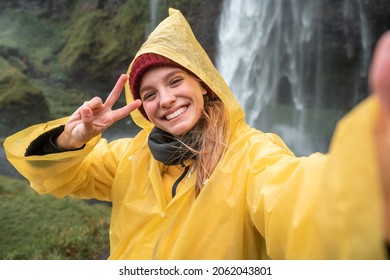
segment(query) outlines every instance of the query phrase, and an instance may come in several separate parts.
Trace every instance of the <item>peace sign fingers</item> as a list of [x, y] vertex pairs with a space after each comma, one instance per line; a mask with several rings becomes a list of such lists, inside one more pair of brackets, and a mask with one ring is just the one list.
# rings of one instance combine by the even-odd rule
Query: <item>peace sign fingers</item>
[[133, 111], [141, 106], [142, 102], [138, 99], [121, 108], [112, 111], [112, 117], [114, 122], [115, 122], [127, 116]]
[[117, 81], [113, 89], [109, 95], [108, 96], [104, 104], [106, 106], [110, 108], [114, 107], [113, 106], [120, 96], [123, 89], [128, 79], [128, 76], [124, 74], [122, 74]]

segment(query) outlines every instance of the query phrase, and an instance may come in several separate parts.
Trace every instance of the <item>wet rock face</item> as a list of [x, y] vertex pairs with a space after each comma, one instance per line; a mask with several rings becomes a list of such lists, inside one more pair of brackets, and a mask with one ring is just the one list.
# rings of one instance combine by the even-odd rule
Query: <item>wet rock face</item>
[[32, 94], [25, 91], [23, 99], [18, 101], [14, 101], [4, 105], [0, 105], [1, 116], [0, 123], [0, 138], [2, 138], [12, 134], [22, 129], [35, 124], [44, 122], [48, 120], [49, 116], [49, 112], [48, 107], [46, 101], [42, 95]]
[[33, 85], [22, 72], [0, 56], [0, 138], [3, 138], [28, 126], [48, 120], [49, 115], [49, 110], [48, 105], [42, 91]]
[[[323, 107], [344, 108], [354, 106], [356, 102], [365, 98], [370, 91], [367, 79], [371, 54], [375, 47], [376, 42], [383, 33], [390, 29], [390, 7], [387, 0], [377, 0], [374, 4], [369, 1], [333, 0], [328, 1], [322, 1], [322, 12], [318, 18], [321, 25], [323, 37], [323, 56], [327, 58], [323, 63], [324, 71], [324, 75], [323, 92], [326, 92], [329, 96], [323, 99]], [[352, 99], [351, 92], [355, 90], [358, 94]], [[312, 104], [309, 96], [307, 100], [308, 105]]]
[[[60, 64], [66, 75], [77, 81], [84, 82], [104, 80], [107, 84], [107, 79], [114, 83], [119, 74], [125, 72], [131, 61], [148, 34], [151, 17], [149, 1], [80, 1], [78, 8], [73, 10], [73, 19], [76, 12], [81, 14], [76, 20], [72, 20], [67, 31], [66, 41], [58, 56]], [[217, 45], [218, 17], [223, 1], [195, 1], [186, 0], [182, 1], [158, 1], [157, 23], [168, 15], [167, 11], [170, 6], [180, 9], [189, 21], [198, 39], [212, 59], [215, 54]], [[88, 11], [87, 13], [80, 13], [81, 10]], [[167, 2], [175, 2], [174, 4]]]
[[214, 60], [217, 51], [218, 45], [219, 16], [222, 9], [223, 0], [204, 0], [202, 1], [190, 1], [191, 3], [188, 9], [184, 10], [183, 12], [187, 18], [192, 28], [194, 33], [198, 40], [212, 60]]

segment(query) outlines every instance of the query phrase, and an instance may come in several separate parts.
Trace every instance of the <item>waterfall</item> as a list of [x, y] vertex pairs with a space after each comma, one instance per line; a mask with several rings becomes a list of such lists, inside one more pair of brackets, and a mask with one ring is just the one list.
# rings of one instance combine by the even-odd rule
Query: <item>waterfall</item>
[[[366, 78], [367, 76], [367, 69], [368, 69], [371, 57], [371, 45], [373, 41], [372, 35], [369, 28], [369, 21], [367, 13], [368, 8], [369, 4], [370, 4], [368, 0], [361, 1], [351, 0], [344, 0], [343, 7], [343, 15], [345, 20], [343, 28], [344, 28], [344, 34], [346, 39], [347, 51], [347, 55], [349, 58], [355, 56], [354, 49], [354, 42], [350, 40], [349, 34], [352, 32], [353, 24], [357, 17], [360, 19], [360, 26], [359, 31], [361, 35], [361, 39], [360, 44], [363, 49], [362, 55], [360, 57], [358, 68], [359, 73], [359, 77]], [[353, 99], [357, 104], [359, 92], [358, 83], [355, 83], [355, 87], [353, 93]]]
[[[330, 7], [329, 1], [295, 0], [286, 1], [280, 0], [225, 0], [222, 9], [218, 34], [219, 46], [216, 62], [217, 67], [245, 110], [247, 123], [261, 130], [279, 134], [293, 151], [300, 155], [309, 154], [315, 151], [326, 152], [336, 121], [362, 98], [362, 80], [366, 80], [371, 51], [371, 41], [367, 11], [368, 2], [364, 0], [343, 0], [340, 6], [339, 17], [343, 24], [343, 38], [336, 32], [330, 36], [327, 22], [334, 19], [326, 14]], [[338, 74], [338, 61], [352, 62], [357, 57], [358, 62], [348, 74]], [[360, 40], [358, 49], [349, 38], [354, 30], [357, 21], [360, 27], [358, 36]], [[334, 48], [328, 46], [342, 39], [345, 43], [340, 43], [344, 58], [335, 57]]]
[[149, 0], [150, 12], [150, 31], [151, 31], [157, 26], [158, 12], [158, 0]]
[[146, 28], [145, 33], [145, 37], [146, 37], [152, 32], [162, 19], [164, 19], [166, 15], [167, 5], [167, 4], [166, 0], [149, 0], [149, 22]]

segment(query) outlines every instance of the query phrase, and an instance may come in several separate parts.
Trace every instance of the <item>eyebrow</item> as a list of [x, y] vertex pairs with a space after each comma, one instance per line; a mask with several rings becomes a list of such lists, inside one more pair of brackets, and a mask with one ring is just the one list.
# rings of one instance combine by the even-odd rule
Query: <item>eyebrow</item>
[[[186, 73], [185, 71], [179, 68], [176, 68], [171, 71], [170, 71], [162, 78], [165, 80], [170, 79], [170, 78], [178, 73]], [[146, 86], [141, 87], [139, 91], [139, 95], [141, 98], [141, 93], [153, 88], [154, 87], [150, 86], [146, 85]]]

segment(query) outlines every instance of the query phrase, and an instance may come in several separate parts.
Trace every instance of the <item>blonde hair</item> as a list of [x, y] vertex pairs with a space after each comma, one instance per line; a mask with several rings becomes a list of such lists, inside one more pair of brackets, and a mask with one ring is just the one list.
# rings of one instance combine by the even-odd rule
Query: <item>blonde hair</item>
[[216, 167], [223, 155], [227, 147], [227, 142], [228, 120], [224, 104], [220, 100], [218, 101], [209, 102], [205, 107], [203, 114], [205, 121], [205, 126], [202, 133], [200, 149], [198, 157], [198, 167], [196, 185], [196, 194], [198, 195], [206, 182]]
[[206, 94], [205, 105], [201, 117], [197, 125], [181, 140], [189, 150], [190, 149], [197, 157], [197, 170], [195, 187], [196, 197], [200, 192], [204, 185], [216, 167], [223, 155], [227, 147], [228, 123], [228, 116], [224, 105], [220, 99], [210, 100]]

